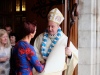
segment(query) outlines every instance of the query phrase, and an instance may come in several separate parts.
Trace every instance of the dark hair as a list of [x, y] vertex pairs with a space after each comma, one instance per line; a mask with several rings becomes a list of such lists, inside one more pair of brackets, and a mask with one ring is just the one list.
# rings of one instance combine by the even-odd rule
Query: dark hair
[[16, 34], [12, 32], [9, 34], [9, 38], [11, 36], [15, 36], [16, 38]]
[[7, 26], [8, 27], [12, 28], [13, 27], [9, 24], [5, 25], [4, 24], [4, 28], [5, 30]]
[[30, 22], [32, 21], [28, 21], [24, 22], [21, 26], [21, 35], [20, 33], [21, 37], [22, 38], [30, 34], [30, 33], [34, 33], [35, 30], [37, 25], [36, 21]]
[[13, 32], [12, 31], [9, 35], [9, 39], [11, 36], [15, 36], [16, 40], [16, 42], [19, 40], [17, 34]]

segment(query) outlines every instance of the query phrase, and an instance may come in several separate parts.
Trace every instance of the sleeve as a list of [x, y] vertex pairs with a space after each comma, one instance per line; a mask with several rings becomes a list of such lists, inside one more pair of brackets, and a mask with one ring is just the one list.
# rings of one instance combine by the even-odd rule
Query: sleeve
[[[32, 65], [38, 72], [42, 72], [44, 68], [44, 64], [43, 66], [39, 61], [38, 56], [37, 58], [35, 50], [31, 50], [31, 49], [27, 51], [28, 55], [27, 53], [27, 58]], [[34, 48], [33, 47], [33, 49], [34, 49]], [[28, 52], [29, 52], [29, 53], [28, 54]]]
[[70, 45], [72, 52], [72, 56], [70, 60], [68, 57], [67, 62], [67, 70], [68, 68], [67, 72], [69, 72], [66, 74], [71, 75], [72, 75], [73, 72], [75, 68], [78, 63], [78, 51], [72, 43], [71, 41]]

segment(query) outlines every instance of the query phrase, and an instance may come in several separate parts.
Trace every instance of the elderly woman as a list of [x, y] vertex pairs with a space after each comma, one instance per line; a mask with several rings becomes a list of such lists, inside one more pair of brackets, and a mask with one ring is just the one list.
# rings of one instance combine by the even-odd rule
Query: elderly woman
[[7, 30], [1, 29], [0, 30], [0, 75], [9, 75], [10, 63], [9, 64], [10, 55], [11, 47], [8, 35], [6, 31]]

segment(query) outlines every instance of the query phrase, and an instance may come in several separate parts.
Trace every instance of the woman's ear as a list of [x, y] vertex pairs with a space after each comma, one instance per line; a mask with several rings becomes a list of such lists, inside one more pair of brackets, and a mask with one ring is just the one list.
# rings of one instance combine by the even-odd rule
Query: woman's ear
[[36, 33], [30, 33], [31, 38], [33, 38], [35, 34]]

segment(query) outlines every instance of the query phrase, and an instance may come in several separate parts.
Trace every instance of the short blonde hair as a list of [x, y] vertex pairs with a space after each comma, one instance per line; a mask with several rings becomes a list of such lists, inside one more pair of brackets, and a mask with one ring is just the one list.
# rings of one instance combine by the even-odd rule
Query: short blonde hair
[[[0, 45], [1, 43], [1, 38], [6, 32], [7, 34], [8, 35], [7, 31], [4, 29], [0, 29]], [[8, 40], [6, 45], [5, 46], [6, 48], [10, 46], [11, 46], [9, 38], [9, 36], [8, 36]]]

